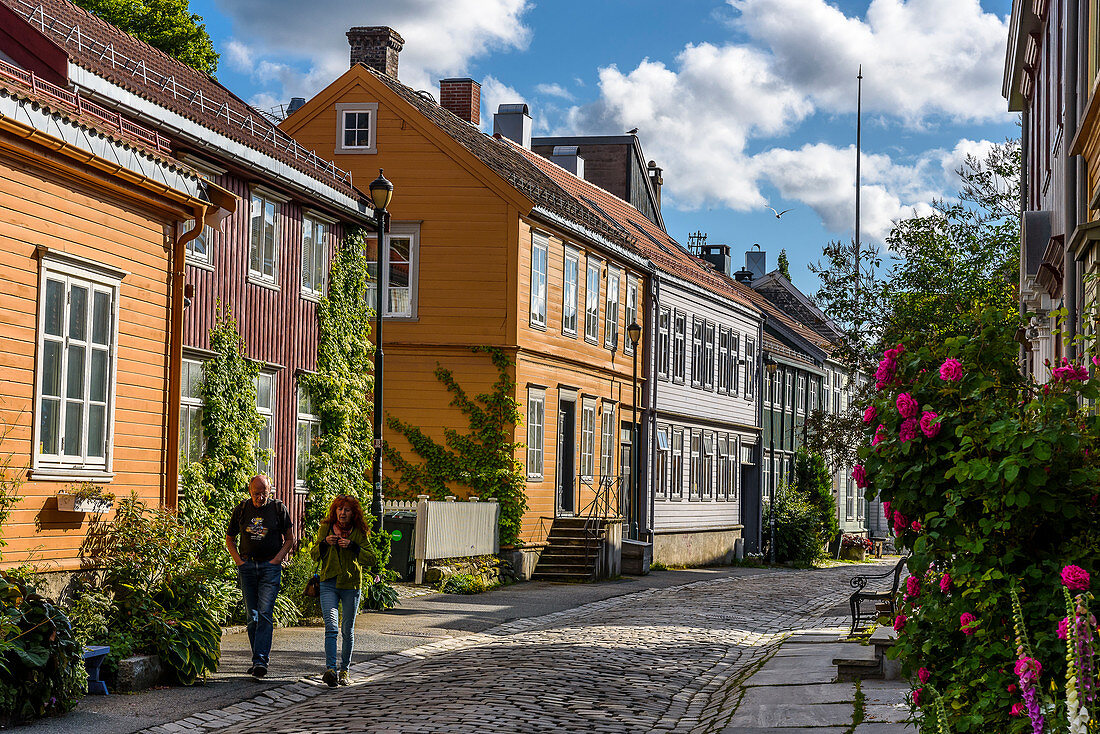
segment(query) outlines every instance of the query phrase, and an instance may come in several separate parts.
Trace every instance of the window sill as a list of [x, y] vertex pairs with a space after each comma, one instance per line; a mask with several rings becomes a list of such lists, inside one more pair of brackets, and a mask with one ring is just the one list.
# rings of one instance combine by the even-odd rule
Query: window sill
[[334, 149], [337, 155], [358, 154], [377, 154], [377, 147], [356, 147], [352, 148], [338, 147]]
[[277, 292], [282, 289], [275, 283], [271, 281], [263, 280], [250, 274], [247, 279], [247, 281], [250, 285], [254, 285], [265, 289]]
[[529, 327], [537, 331], [544, 332], [548, 331], [546, 325], [531, 321], [529, 321]]
[[527, 475], [527, 482], [536, 482], [544, 480], [544, 475]]
[[578, 335], [576, 331], [569, 332], [571, 331], [562, 330], [562, 336], [569, 338], [576, 339]]
[[184, 263], [188, 266], [200, 270], [212, 272], [216, 269], [210, 263], [202, 261], [186, 258]]
[[599, 345], [598, 339], [586, 335], [584, 338], [584, 342], [597, 346]]
[[111, 482], [115, 476], [114, 472], [102, 470], [93, 470], [78, 468], [69, 469], [57, 467], [59, 468], [45, 468], [35, 469], [28, 473], [28, 479], [38, 481], [82, 482], [105, 483]]
[[321, 300], [322, 296], [320, 294], [307, 291], [301, 291], [300, 294], [300, 298], [303, 300], [319, 304]]

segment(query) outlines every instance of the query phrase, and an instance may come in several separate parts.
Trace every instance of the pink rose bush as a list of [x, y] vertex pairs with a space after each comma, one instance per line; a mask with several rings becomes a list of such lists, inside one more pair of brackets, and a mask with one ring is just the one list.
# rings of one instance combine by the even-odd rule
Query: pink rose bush
[[896, 400], [896, 406], [899, 414], [904, 418], [914, 418], [919, 410], [919, 403], [908, 393], [900, 393]]
[[865, 409], [863, 415], [863, 421], [864, 425], [869, 425], [873, 421], [877, 414], [876, 409], [874, 405], [868, 405]]
[[895, 618], [893, 625], [893, 629], [898, 632], [901, 632], [905, 627], [907, 623], [908, 619], [906, 615], [902, 614], [898, 614]]
[[940, 578], [939, 587], [941, 591], [945, 594], [949, 593], [951, 590], [952, 581], [951, 577], [949, 573], [945, 572]]
[[906, 599], [911, 600], [920, 596], [921, 587], [919, 578], [914, 576], [909, 576], [906, 580]]
[[902, 443], [908, 442], [916, 437], [918, 433], [919, 421], [915, 418], [909, 418], [902, 422], [899, 432], [899, 437]]
[[945, 381], [953, 382], [957, 382], [961, 380], [963, 376], [963, 371], [962, 364], [958, 359], [952, 358], [948, 358], [941, 365], [939, 371], [940, 378]]
[[959, 620], [960, 628], [963, 633], [968, 636], [972, 635], [977, 631], [974, 626], [977, 621], [977, 617], [968, 611], [960, 615]]
[[858, 488], [864, 489], [868, 486], [867, 475], [863, 465], [856, 464], [853, 468], [852, 476]]
[[1075, 565], [1066, 565], [1061, 572], [1061, 580], [1063, 585], [1068, 589], [1072, 591], [1088, 591], [1090, 584], [1090, 577], [1087, 571], [1080, 567]]
[[939, 433], [941, 429], [941, 424], [937, 413], [929, 411], [924, 411], [920, 419], [920, 427], [925, 436], [929, 438], [935, 438]]

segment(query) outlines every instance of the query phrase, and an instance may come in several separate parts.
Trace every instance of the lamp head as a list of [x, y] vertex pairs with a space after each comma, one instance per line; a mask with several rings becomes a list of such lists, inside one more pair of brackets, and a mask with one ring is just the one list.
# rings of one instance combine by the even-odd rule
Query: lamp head
[[627, 328], [627, 333], [632, 345], [636, 347], [640, 340], [642, 331], [642, 327], [636, 322], [632, 322]]
[[373, 204], [376, 211], [385, 211], [392, 197], [394, 188], [392, 183], [384, 177], [382, 168], [380, 169], [379, 176], [369, 184], [369, 190]]
[[774, 359], [770, 353], [765, 353], [764, 358], [764, 364], [766, 369], [769, 374], [773, 374], [777, 371], [778, 365], [777, 361]]

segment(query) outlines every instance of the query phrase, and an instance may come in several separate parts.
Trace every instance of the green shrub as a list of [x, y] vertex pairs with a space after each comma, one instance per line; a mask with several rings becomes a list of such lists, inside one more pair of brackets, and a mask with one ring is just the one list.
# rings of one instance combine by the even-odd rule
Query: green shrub
[[[817, 509], [813, 506], [798, 492], [786, 487], [779, 487], [775, 497], [775, 535], [776, 561], [780, 563], [791, 563], [801, 566], [810, 566], [823, 555], [823, 548], [819, 536], [819, 515]], [[770, 503], [765, 503], [763, 524], [765, 545], [770, 545], [771, 511]], [[770, 547], [765, 551], [765, 558], [770, 558]]]
[[832, 490], [832, 478], [823, 456], [800, 449], [796, 456], [794, 471], [794, 489], [799, 492], [815, 511], [817, 515], [816, 525], [820, 544], [824, 547], [833, 541], [840, 533], [837, 517], [837, 506]]
[[382, 611], [393, 608], [398, 604], [398, 595], [393, 586], [379, 577], [365, 577], [361, 604], [361, 608], [378, 611]]
[[82, 646], [74, 634], [69, 620], [63, 611], [22, 581], [0, 573], [0, 719], [5, 723], [20, 722], [47, 715], [65, 713], [74, 707], [86, 690], [87, 678], [83, 663]]
[[444, 579], [440, 587], [441, 592], [451, 594], [459, 594], [468, 595], [481, 593], [496, 587], [499, 584], [493, 584], [487, 583], [482, 575], [464, 574], [454, 574]]

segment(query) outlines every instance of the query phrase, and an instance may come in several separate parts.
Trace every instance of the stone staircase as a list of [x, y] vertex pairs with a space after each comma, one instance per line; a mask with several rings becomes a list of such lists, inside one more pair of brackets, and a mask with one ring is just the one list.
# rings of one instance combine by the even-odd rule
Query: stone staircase
[[837, 666], [837, 681], [872, 680], [897, 680], [900, 676], [900, 662], [886, 658], [886, 651], [896, 643], [897, 633], [891, 628], [880, 625], [870, 637], [867, 645], [851, 644], [850, 649], [844, 656], [832, 659], [833, 664]]
[[586, 538], [585, 526], [588, 521], [585, 517], [562, 517], [554, 519], [547, 541], [548, 545], [543, 551], [532, 576], [532, 580], [579, 582], [593, 581], [596, 576], [599, 546], [603, 541], [606, 531], [605, 521], [596, 521], [597, 538], [593, 540]]

